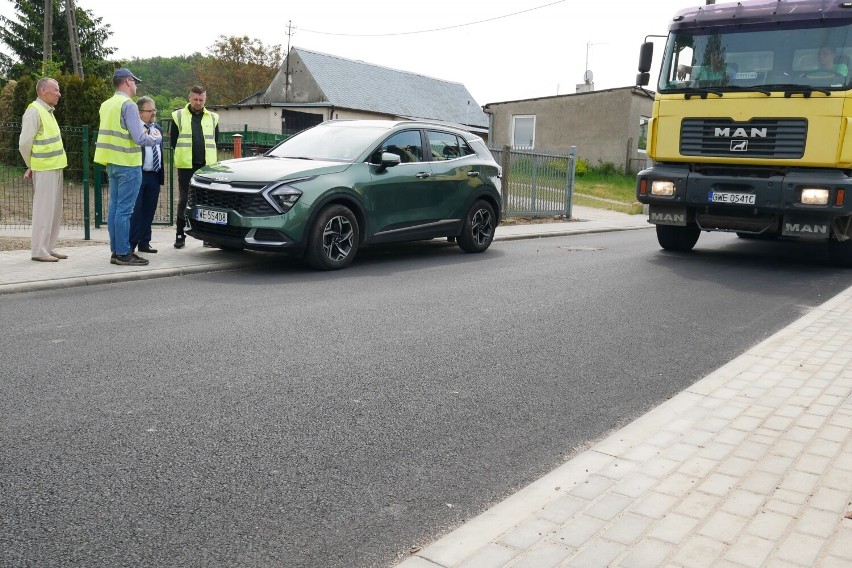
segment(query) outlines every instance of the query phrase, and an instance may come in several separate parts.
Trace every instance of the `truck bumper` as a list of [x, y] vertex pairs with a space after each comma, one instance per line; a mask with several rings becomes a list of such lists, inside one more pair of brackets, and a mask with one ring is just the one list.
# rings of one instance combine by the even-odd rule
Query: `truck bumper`
[[[694, 224], [704, 231], [725, 231], [820, 239], [835, 238], [842, 241], [852, 237], [852, 179], [839, 170], [795, 169], [782, 174], [751, 170], [739, 172], [730, 169], [725, 173], [705, 173], [694, 171], [688, 165], [656, 164], [638, 173], [637, 182], [637, 200], [649, 206], [649, 222], [656, 224], [683, 226]], [[826, 190], [827, 204], [802, 203], [802, 194], [805, 189]], [[652, 185], [656, 180], [672, 190], [672, 195], [652, 195]]]

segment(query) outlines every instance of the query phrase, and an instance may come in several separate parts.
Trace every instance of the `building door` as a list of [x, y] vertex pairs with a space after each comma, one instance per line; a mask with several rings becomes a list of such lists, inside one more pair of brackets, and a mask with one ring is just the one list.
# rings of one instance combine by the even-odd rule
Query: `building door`
[[300, 112], [289, 110], [282, 110], [282, 133], [291, 135], [308, 128], [312, 127], [323, 122], [323, 115], [319, 114]]

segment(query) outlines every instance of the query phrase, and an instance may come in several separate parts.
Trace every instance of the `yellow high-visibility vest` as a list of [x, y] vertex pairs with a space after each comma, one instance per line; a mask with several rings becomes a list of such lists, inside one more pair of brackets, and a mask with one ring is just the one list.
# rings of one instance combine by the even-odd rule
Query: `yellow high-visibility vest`
[[[188, 103], [184, 108], [176, 110], [172, 113], [172, 117], [177, 127], [179, 133], [175, 145], [173, 154], [175, 167], [181, 169], [189, 169], [193, 168], [192, 157], [192, 115]], [[216, 146], [215, 131], [219, 118], [217, 113], [209, 111], [205, 108], [201, 119], [201, 123], [205, 144], [205, 166], [214, 164], [218, 161]]]
[[38, 110], [41, 122], [41, 133], [36, 133], [33, 142], [30, 159], [30, 169], [34, 171], [45, 171], [65, 168], [67, 164], [67, 158], [61, 136], [60, 129], [53, 113], [34, 100], [28, 107]]
[[115, 95], [101, 104], [99, 112], [100, 116], [100, 122], [94, 158], [95, 162], [103, 165], [112, 164], [126, 166], [142, 166], [142, 154], [141, 147], [132, 138], [129, 130], [121, 125], [121, 111], [123, 104], [130, 99], [121, 93], [116, 93]]

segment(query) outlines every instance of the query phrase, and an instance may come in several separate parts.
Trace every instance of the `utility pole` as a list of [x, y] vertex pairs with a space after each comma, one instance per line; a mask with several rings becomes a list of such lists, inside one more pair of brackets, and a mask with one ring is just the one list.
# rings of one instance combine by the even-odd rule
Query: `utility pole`
[[47, 64], [52, 60], [52, 23], [53, 7], [52, 0], [44, 0], [43, 50], [43, 72], [45, 72], [47, 68]]
[[72, 63], [75, 73], [80, 79], [84, 79], [84, 74], [81, 55], [79, 38], [76, 20], [75, 9], [73, 0], [66, 0], [66, 16], [71, 52]]
[[290, 50], [290, 45], [292, 34], [293, 34], [292, 29], [291, 21], [288, 19], [287, 34], [288, 39], [287, 44], [287, 52], [285, 55], [285, 86], [284, 90], [285, 102], [289, 102], [290, 82], [290, 62], [289, 58]]

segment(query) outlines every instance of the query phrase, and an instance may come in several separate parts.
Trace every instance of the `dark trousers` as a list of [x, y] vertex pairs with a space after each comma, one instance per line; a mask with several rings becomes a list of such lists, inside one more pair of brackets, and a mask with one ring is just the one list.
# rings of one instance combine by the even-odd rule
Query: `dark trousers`
[[183, 235], [185, 226], [185, 211], [188, 199], [188, 194], [191, 177], [200, 166], [189, 169], [177, 169], [178, 177], [178, 191], [179, 189], [178, 204], [176, 214], [176, 220], [177, 234]]
[[141, 185], [130, 220], [130, 243], [132, 250], [141, 245], [148, 246], [152, 237], [152, 232], [151, 228], [154, 215], [156, 211], [160, 192], [159, 175], [155, 172], [143, 171]]

